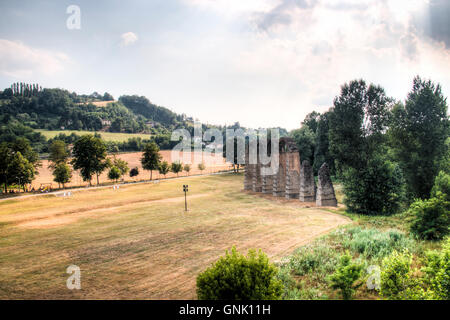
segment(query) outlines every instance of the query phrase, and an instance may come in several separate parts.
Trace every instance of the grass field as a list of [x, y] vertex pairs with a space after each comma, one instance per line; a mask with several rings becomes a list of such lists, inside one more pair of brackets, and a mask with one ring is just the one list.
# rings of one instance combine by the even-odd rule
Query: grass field
[[[151, 134], [144, 134], [124, 133], [102, 132], [98, 132], [102, 137], [106, 141], [113, 141], [122, 142], [126, 141], [130, 138], [137, 138], [139, 137], [143, 139], [149, 139]], [[52, 131], [40, 129], [36, 129], [35, 131], [39, 132], [45, 136], [48, 139], [52, 138], [56, 136], [61, 133], [68, 135], [74, 133], [78, 135], [89, 134], [95, 134], [91, 131], [69, 130], [58, 130]]]
[[[70, 198], [47, 196], [18, 200], [0, 201], [0, 299], [40, 298], [83, 299], [87, 298], [98, 299], [185, 299], [196, 298], [195, 289], [196, 276], [234, 244], [241, 252], [251, 248], [261, 248], [275, 262], [296, 248], [341, 225], [351, 223], [349, 218], [333, 213], [324, 208], [315, 208], [314, 204], [242, 192], [243, 175], [224, 174], [215, 176], [202, 176], [164, 181], [157, 183], [124, 186], [117, 191], [110, 189], [94, 189], [77, 192]], [[81, 267], [81, 290], [69, 290], [66, 286], [66, 269], [70, 264]], [[188, 212], [184, 212], [183, 184], [189, 184]]]

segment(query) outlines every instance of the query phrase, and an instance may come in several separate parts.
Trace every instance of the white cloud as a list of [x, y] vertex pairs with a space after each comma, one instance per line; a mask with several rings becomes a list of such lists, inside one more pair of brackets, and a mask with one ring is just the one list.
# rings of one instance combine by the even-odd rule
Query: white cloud
[[126, 32], [121, 35], [121, 44], [122, 46], [126, 46], [130, 45], [134, 43], [138, 40], [138, 37], [135, 33], [131, 32]]
[[69, 57], [64, 53], [34, 48], [30, 47], [19, 41], [12, 41], [4, 39], [0, 39], [0, 73], [7, 76], [18, 78], [29, 78], [38, 75], [53, 75], [62, 71], [65, 69], [66, 65], [70, 63]]
[[[422, 0], [389, 0], [383, 1], [361, 0], [280, 0], [267, 7], [256, 7], [252, 12], [235, 2], [226, 2], [235, 10], [229, 10], [226, 14], [229, 19], [229, 12], [234, 12], [236, 22], [246, 18], [253, 32], [229, 33], [224, 41], [233, 53], [232, 59], [218, 62], [225, 70], [219, 71], [223, 79], [230, 75], [235, 80], [228, 83], [228, 90], [240, 96], [234, 98], [228, 97], [214, 101], [214, 106], [225, 108], [231, 105], [244, 105], [247, 111], [240, 120], [244, 125], [259, 126], [282, 125], [291, 129], [297, 127], [305, 115], [313, 110], [323, 111], [332, 105], [334, 97], [339, 94], [340, 86], [346, 82], [358, 78], [383, 86], [389, 95], [400, 100], [404, 99], [411, 88], [413, 76], [420, 75], [441, 83], [445, 94], [450, 91], [450, 50], [446, 50], [444, 44], [436, 42], [421, 31], [414, 18], [427, 13], [427, 2]], [[219, 12], [217, 7], [221, 3], [204, 0], [188, 0], [193, 4]]]

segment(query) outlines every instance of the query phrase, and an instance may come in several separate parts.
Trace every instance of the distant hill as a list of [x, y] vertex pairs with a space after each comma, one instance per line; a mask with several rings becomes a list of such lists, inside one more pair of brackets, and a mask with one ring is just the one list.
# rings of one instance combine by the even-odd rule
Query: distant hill
[[108, 93], [101, 95], [95, 92], [90, 95], [82, 95], [62, 89], [55, 89], [43, 88], [37, 85], [20, 84], [16, 84], [0, 93], [0, 116], [4, 117], [17, 119], [21, 123], [34, 129], [59, 130], [79, 130], [136, 133], [150, 133], [154, 134], [167, 132], [176, 127], [186, 127], [185, 115], [179, 115], [166, 108], [152, 104], [147, 98], [136, 96], [122, 96], [117, 101]]

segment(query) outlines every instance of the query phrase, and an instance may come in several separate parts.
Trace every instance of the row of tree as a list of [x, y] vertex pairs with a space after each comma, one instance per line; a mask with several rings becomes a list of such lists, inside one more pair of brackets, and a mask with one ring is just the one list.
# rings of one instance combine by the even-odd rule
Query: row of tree
[[387, 96], [384, 89], [378, 85], [368, 84], [362, 80], [354, 80], [342, 86], [340, 94], [334, 100], [333, 107], [323, 114], [312, 112], [303, 120], [301, 128], [290, 133], [298, 144], [302, 160], [307, 159], [312, 163], [316, 172], [322, 163], [326, 162], [338, 179], [344, 183], [345, 201], [349, 209], [355, 212], [369, 214], [384, 214], [397, 212], [403, 203], [411, 203], [415, 198], [428, 199], [436, 177], [440, 171], [449, 173], [449, 123], [447, 103], [439, 84], [416, 77], [413, 82], [413, 86], [404, 103], [395, 100]]

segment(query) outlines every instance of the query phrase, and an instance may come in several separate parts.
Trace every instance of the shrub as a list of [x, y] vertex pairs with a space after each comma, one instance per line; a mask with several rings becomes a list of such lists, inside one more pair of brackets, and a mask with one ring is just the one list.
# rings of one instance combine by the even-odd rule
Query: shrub
[[440, 193], [444, 194], [447, 201], [450, 201], [450, 174], [448, 174], [443, 171], [441, 171], [435, 179], [434, 185], [431, 191], [431, 197], [437, 197], [439, 193]]
[[343, 174], [343, 182], [345, 198], [344, 201], [350, 211], [363, 214], [392, 214], [398, 212], [404, 197], [404, 183], [401, 171], [399, 167], [377, 155], [370, 159], [366, 167], [363, 169], [348, 168]]
[[393, 250], [414, 249], [414, 240], [408, 237], [404, 234], [396, 230], [390, 230], [383, 232], [377, 229], [363, 229], [359, 227], [355, 227], [348, 230], [351, 236], [343, 241], [344, 247], [362, 255], [368, 258], [372, 258], [376, 259], [384, 257], [390, 254]]
[[138, 167], [133, 168], [131, 169], [129, 175], [131, 176], [129, 177], [134, 177], [139, 175], [139, 171]]
[[445, 242], [441, 251], [431, 251], [426, 254], [425, 266], [422, 270], [425, 274], [425, 281], [430, 287], [430, 288], [434, 294], [434, 298], [437, 299], [450, 300], [450, 238], [447, 238]]
[[338, 255], [335, 250], [326, 245], [316, 244], [314, 245], [310, 245], [299, 248], [291, 257], [289, 263], [290, 266], [296, 275], [302, 276], [313, 272], [319, 275], [324, 275], [330, 273], [334, 271], [338, 262]]
[[360, 277], [363, 269], [363, 265], [354, 263], [352, 263], [352, 258], [350, 254], [346, 253], [345, 255], [341, 256], [339, 265], [336, 270], [329, 278], [331, 288], [339, 290], [341, 295], [344, 300], [350, 300], [354, 294], [355, 290], [363, 284], [363, 282], [356, 284], [355, 283]]
[[401, 252], [395, 251], [383, 260], [380, 278], [381, 282], [380, 287], [380, 294], [387, 299], [398, 300], [407, 298], [406, 295], [406, 291], [411, 285], [411, 274], [410, 269], [412, 261], [412, 255], [407, 251]]
[[227, 251], [225, 256], [220, 258], [215, 264], [197, 276], [197, 294], [199, 299], [208, 300], [276, 300], [281, 298], [283, 291], [283, 287], [281, 282], [276, 277], [278, 273], [278, 268], [271, 264], [265, 254], [260, 251], [257, 254], [255, 250], [248, 250], [247, 257], [239, 253], [234, 246], [231, 251], [231, 253]]
[[421, 200], [419, 199], [410, 205], [409, 213], [414, 217], [409, 230], [419, 238], [430, 240], [438, 240], [443, 238], [449, 234], [450, 220], [450, 202], [445, 195], [438, 191], [435, 197], [425, 200]]

